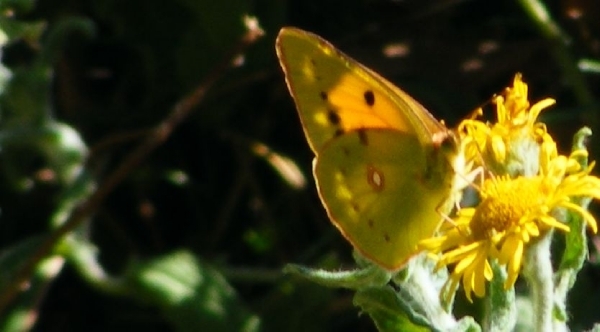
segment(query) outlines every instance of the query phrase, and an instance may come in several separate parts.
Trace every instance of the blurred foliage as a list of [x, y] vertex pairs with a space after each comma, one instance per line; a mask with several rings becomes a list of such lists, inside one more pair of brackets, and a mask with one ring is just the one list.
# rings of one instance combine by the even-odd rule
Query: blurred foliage
[[[291, 262], [324, 268], [352, 267], [351, 249], [327, 220], [311, 178], [311, 156], [275, 56], [274, 39], [280, 26], [294, 25], [321, 35], [345, 52], [390, 79], [426, 105], [434, 115], [452, 125], [509, 83], [516, 72], [523, 72], [534, 101], [550, 95], [559, 102], [543, 119], [563, 150], [568, 152], [570, 137], [584, 124], [599, 132], [598, 111], [600, 44], [600, 3], [590, 0], [549, 0], [545, 2], [559, 34], [547, 34], [518, 1], [393, 0], [314, 1], [222, 1], [0, 0], [0, 43], [2, 47], [0, 81], [0, 300], [7, 294], [3, 291], [23, 262], [31, 261], [46, 236], [54, 231], [94, 192], [153, 127], [165, 118], [176, 102], [199, 85], [238, 42], [244, 32], [243, 15], [255, 16], [267, 35], [246, 50], [238, 65], [226, 70], [191, 116], [173, 134], [121, 183], [78, 229], [61, 238], [28, 278], [29, 282], [1, 313], [0, 328], [7, 330], [73, 331], [114, 329], [244, 331], [371, 331], [376, 327], [353, 306], [351, 292], [325, 288], [282, 275], [281, 268]], [[575, 285], [569, 310], [572, 329], [590, 328], [600, 315], [593, 303], [600, 302], [599, 271], [595, 250]], [[589, 146], [593, 160], [599, 158], [598, 138], [592, 135]]]

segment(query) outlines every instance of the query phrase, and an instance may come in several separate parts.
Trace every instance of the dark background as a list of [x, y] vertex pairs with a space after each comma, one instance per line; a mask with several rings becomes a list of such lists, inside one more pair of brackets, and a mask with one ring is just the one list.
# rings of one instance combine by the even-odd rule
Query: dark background
[[[79, 230], [82, 238], [97, 247], [98, 263], [112, 276], [128, 280], [141, 262], [149, 262], [182, 249], [213, 269], [232, 290], [217, 319], [228, 324], [184, 320], [202, 314], [179, 315], [180, 310], [200, 310], [198, 305], [176, 309], [139, 291], [111, 293], [94, 283], [65, 255], [66, 263], [24, 307], [36, 314], [35, 331], [118, 330], [239, 330], [230, 316], [237, 311], [259, 318], [264, 331], [373, 331], [371, 320], [352, 305], [352, 292], [330, 289], [282, 275], [281, 268], [288, 262], [333, 269], [353, 267], [351, 248], [330, 224], [319, 201], [311, 174], [311, 156], [275, 54], [274, 39], [281, 26], [293, 25], [318, 34], [411, 94], [450, 127], [511, 83], [514, 73], [522, 72], [533, 102], [552, 96], [558, 104], [541, 116], [564, 153], [569, 151], [572, 135], [584, 124], [598, 131], [599, 70], [577, 68], [582, 59], [600, 59], [600, 4], [592, 0], [554, 0], [544, 2], [562, 34], [559, 40], [543, 32], [518, 1], [405, 0], [297, 1], [92, 0], [78, 1], [42, 0], [38, 1], [0, 1], [4, 15], [2, 27], [10, 37], [2, 50], [2, 63], [14, 74], [10, 89], [3, 90], [0, 129], [37, 128], [48, 121], [66, 123], [79, 133], [92, 152], [83, 167], [97, 187], [181, 98], [201, 83], [244, 33], [243, 14], [255, 15], [267, 35], [246, 49], [243, 66], [228, 69], [181, 126], [119, 185]], [[33, 133], [22, 141], [4, 140], [0, 158], [0, 247], [5, 253], [37, 235], [52, 232], [50, 220], [73, 182], [57, 180], [51, 175], [59, 171]], [[599, 315], [598, 269], [592, 252], [592, 262], [583, 269], [570, 302], [573, 329], [590, 328]], [[294, 187], [262, 156], [252, 150], [259, 143], [296, 163], [308, 181], [304, 188]], [[382, 50], [391, 43], [404, 46], [401, 57], [385, 57]], [[600, 150], [595, 135], [588, 144], [594, 160]], [[209, 295], [198, 295], [199, 304], [215, 300]], [[16, 309], [16, 298], [4, 318]]]

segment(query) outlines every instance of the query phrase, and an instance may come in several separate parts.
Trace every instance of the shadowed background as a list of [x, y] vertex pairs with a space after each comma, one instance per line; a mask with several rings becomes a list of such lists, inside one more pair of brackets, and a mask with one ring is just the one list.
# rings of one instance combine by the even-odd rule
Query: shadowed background
[[[311, 173], [312, 158], [275, 55], [274, 39], [281, 26], [292, 25], [321, 35], [350, 56], [384, 76], [423, 103], [437, 117], [451, 126], [510, 84], [516, 71], [524, 74], [532, 103], [548, 96], [557, 99], [557, 105], [541, 115], [563, 152], [569, 151], [572, 136], [583, 124], [600, 133], [599, 107], [600, 68], [600, 4], [591, 0], [545, 1], [552, 20], [541, 26], [520, 1], [415, 0], [395, 1], [373, 0], [333, 1], [254, 1], [134, 0], [36, 1], [14, 0], [0, 3], [3, 14], [0, 25], [6, 36], [2, 52], [3, 69], [0, 100], [0, 268], [9, 277], [19, 262], [29, 259], [40, 235], [54, 231], [56, 211], [94, 190], [170, 110], [176, 102], [197, 86], [244, 34], [243, 15], [254, 15], [267, 34], [248, 48], [238, 64], [224, 72], [189, 118], [123, 182], [75, 233], [76, 242], [59, 246], [53, 251], [65, 263], [38, 281], [31, 276], [33, 288], [14, 299], [1, 318], [2, 327], [20, 326], [42, 331], [114, 330], [143, 329], [150, 331], [176, 330], [255, 331], [255, 324], [265, 331], [372, 331], [375, 326], [352, 305], [352, 294], [283, 276], [280, 269], [288, 262], [331, 269], [354, 267], [350, 246], [330, 224], [318, 198]], [[570, 310], [572, 329], [590, 328], [599, 318], [600, 297], [595, 249], [592, 245], [591, 263], [582, 270], [573, 292]], [[38, 317], [12, 326], [18, 308]], [[588, 144], [594, 161], [600, 151], [597, 135]], [[61, 141], [70, 131], [82, 141]], [[78, 193], [82, 173], [89, 188]], [[458, 312], [473, 312], [474, 308], [459, 305]], [[6, 284], [6, 276], [0, 277], [0, 288]]]

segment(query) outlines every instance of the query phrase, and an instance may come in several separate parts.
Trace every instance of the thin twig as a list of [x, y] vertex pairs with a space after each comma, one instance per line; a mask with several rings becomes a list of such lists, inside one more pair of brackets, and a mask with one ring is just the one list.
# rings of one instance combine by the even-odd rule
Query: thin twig
[[71, 214], [64, 224], [51, 233], [34, 253], [17, 271], [14, 277], [4, 290], [0, 298], [0, 316], [15, 297], [33, 273], [40, 262], [49, 255], [56, 244], [66, 235], [78, 227], [97, 210], [107, 196], [156, 148], [166, 141], [175, 128], [187, 118], [190, 114], [203, 100], [207, 92], [217, 80], [223, 76], [231, 66], [235, 58], [242, 54], [244, 50], [254, 43], [264, 33], [257, 25], [247, 24], [248, 28], [247, 32], [223, 59], [196, 89], [177, 103], [165, 119], [155, 127], [146, 139], [111, 173], [97, 190]]

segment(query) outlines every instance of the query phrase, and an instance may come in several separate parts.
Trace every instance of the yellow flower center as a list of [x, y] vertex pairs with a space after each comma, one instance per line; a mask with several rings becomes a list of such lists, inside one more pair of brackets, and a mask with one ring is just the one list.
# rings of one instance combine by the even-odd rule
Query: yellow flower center
[[481, 192], [482, 200], [480, 204], [477, 208], [470, 223], [470, 227], [473, 233], [474, 238], [478, 240], [489, 239], [499, 232], [503, 232], [509, 229], [513, 226], [517, 226], [522, 218], [538, 208], [542, 203], [545, 195], [539, 178], [530, 178], [520, 177], [515, 179], [503, 178], [498, 178], [485, 181]]

